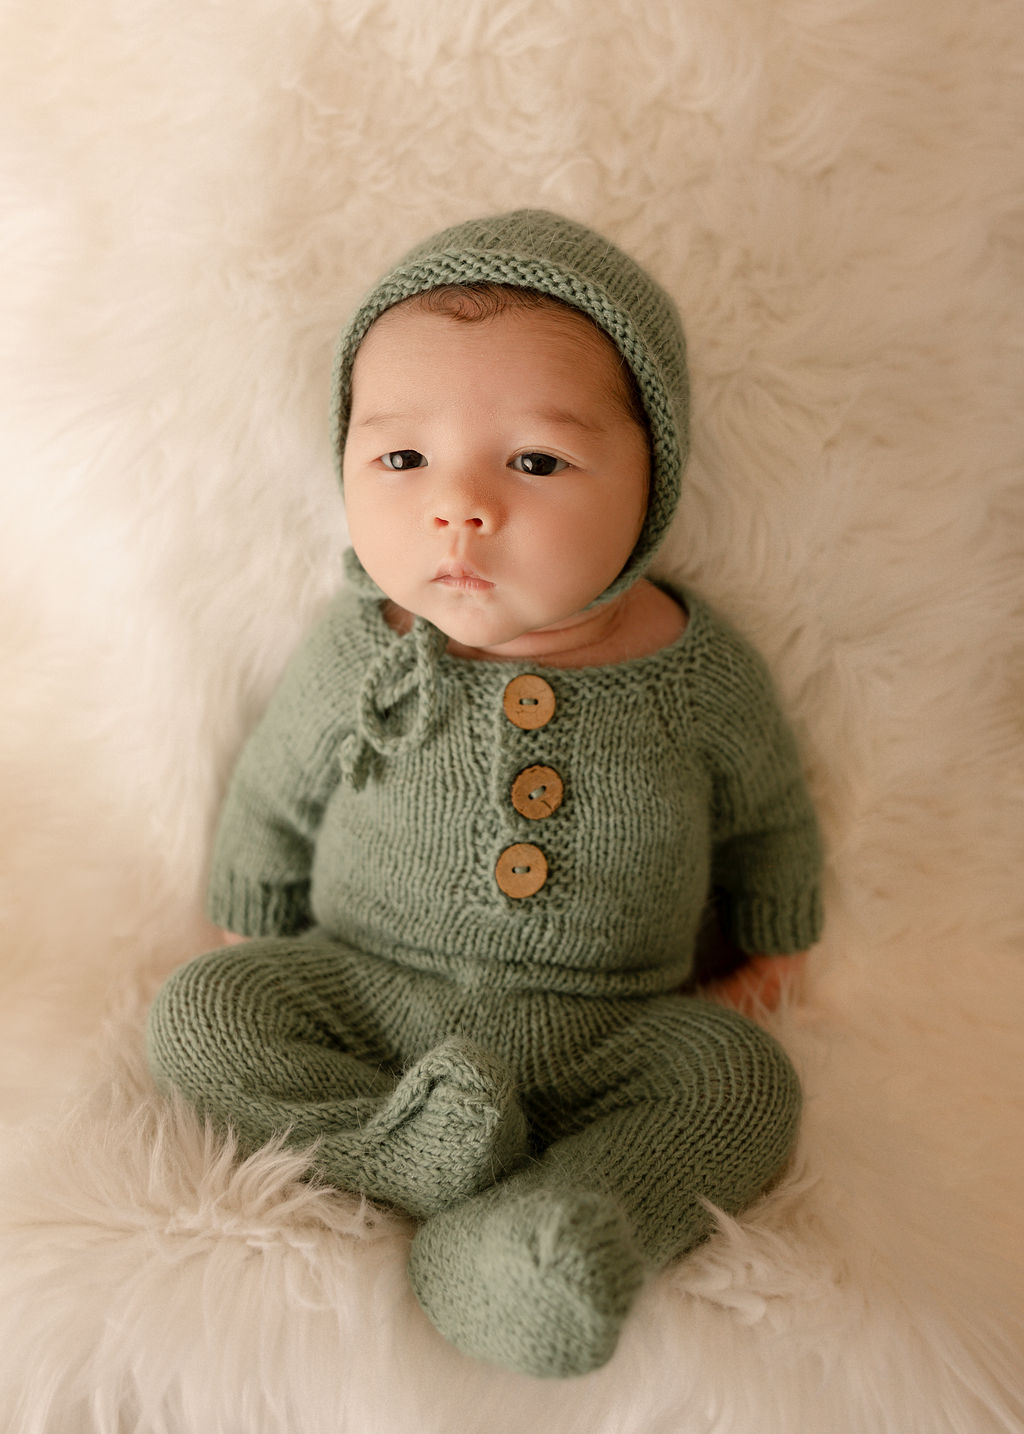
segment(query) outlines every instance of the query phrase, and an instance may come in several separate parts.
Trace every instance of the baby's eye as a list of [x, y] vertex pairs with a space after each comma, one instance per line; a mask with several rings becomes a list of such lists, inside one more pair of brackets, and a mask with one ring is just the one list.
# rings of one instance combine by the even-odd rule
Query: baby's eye
[[396, 450], [381, 455], [380, 461], [386, 468], [397, 471], [416, 468], [425, 466], [426, 462], [424, 455], [416, 450]]
[[564, 460], [543, 452], [527, 452], [518, 455], [512, 460], [510, 465], [513, 469], [537, 476], [548, 476], [569, 466]]

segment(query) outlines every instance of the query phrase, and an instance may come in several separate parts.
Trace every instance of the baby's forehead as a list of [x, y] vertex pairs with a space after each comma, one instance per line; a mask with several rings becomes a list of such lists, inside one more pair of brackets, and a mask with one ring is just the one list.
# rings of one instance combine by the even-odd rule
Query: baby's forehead
[[397, 335], [403, 328], [420, 329], [426, 320], [428, 331], [433, 322], [473, 334], [478, 353], [491, 348], [499, 361], [512, 325], [520, 337], [539, 344], [552, 343], [577, 350], [583, 367], [606, 389], [609, 398], [646, 431], [648, 423], [633, 373], [610, 336], [588, 315], [561, 300], [535, 290], [491, 283], [440, 286], [417, 293], [385, 309], [369, 328], [359, 348]]

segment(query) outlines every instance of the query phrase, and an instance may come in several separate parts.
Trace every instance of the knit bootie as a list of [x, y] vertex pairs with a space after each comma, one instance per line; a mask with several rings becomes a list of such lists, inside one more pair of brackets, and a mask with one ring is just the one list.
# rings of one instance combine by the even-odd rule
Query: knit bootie
[[604, 1364], [613, 1352], [623, 1324], [643, 1278], [644, 1265], [621, 1210], [610, 1197], [572, 1190], [536, 1188], [514, 1194], [515, 1176], [511, 1182], [436, 1215], [420, 1228], [411, 1247], [409, 1274], [417, 1299], [436, 1328], [462, 1352], [538, 1377], [560, 1377], [583, 1374]]
[[526, 1159], [527, 1125], [506, 1069], [493, 1057], [469, 1041], [453, 1038], [435, 1048], [405, 1072], [392, 1093], [359, 1126], [326, 1134], [319, 1148], [318, 1162], [342, 1188], [349, 1188], [418, 1217], [427, 1217], [491, 1185]]

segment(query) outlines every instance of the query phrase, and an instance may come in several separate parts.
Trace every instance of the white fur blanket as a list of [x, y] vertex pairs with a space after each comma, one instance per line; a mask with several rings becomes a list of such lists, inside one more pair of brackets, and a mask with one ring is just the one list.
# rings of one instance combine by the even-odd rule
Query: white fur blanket
[[[0, 161], [4, 183], [0, 557], [0, 1060], [5, 1126], [0, 1173], [0, 1417], [5, 1434], [997, 1434], [1024, 1430], [1024, 1126], [1021, 676], [1022, 561], [1019, 78], [1024, 32], [1015, 0], [364, 0], [7, 1], [0, 24]], [[669, 561], [762, 646], [799, 733], [829, 844], [828, 931], [812, 962], [806, 1004], [777, 1022], [806, 1083], [807, 1111], [797, 1164], [782, 1188], [648, 1288], [611, 1365], [584, 1380], [542, 1384], [458, 1357], [426, 1325], [404, 1283], [405, 1225], [295, 1181], [296, 1159], [268, 1152], [242, 1167], [151, 1094], [139, 1056], [140, 1012], [162, 974], [209, 942], [200, 904], [211, 824], [231, 761], [288, 654], [338, 580], [344, 529], [325, 423], [331, 340], [352, 301], [391, 257], [442, 222], [525, 203], [556, 208], [603, 228], [653, 269], [681, 304], [694, 375], [694, 453]]]

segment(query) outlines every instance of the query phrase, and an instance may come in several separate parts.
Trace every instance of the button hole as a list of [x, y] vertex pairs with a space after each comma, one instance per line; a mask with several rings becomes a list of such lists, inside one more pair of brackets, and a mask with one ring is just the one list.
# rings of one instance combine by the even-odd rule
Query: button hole
[[536, 801], [542, 798], [546, 793], [547, 789], [546, 785], [537, 788], [529, 794], [529, 800]]
[[512, 869], [513, 873], [519, 875], [526, 875], [530, 873], [531, 869], [529, 866], [514, 866]]
[[519, 699], [520, 706], [534, 706], [538, 705], [538, 698], [524, 697]]

